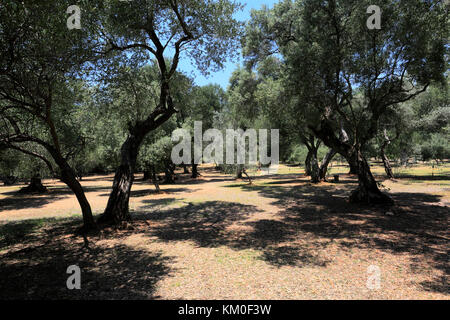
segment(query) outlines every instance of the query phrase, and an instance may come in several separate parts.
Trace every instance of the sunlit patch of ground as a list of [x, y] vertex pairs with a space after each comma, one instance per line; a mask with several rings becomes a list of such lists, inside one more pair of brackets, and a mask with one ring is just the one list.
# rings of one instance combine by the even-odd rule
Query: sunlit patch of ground
[[[161, 185], [163, 193], [155, 194], [153, 185], [137, 177], [129, 204], [135, 221], [123, 230], [106, 230], [89, 238], [89, 249], [85, 248], [85, 241], [73, 233], [80, 223], [80, 212], [75, 197], [59, 182], [51, 179], [44, 182], [51, 189], [47, 195], [16, 195], [19, 186], [0, 188], [0, 298], [60, 298], [71, 299], [111, 298], [158, 299], [449, 299], [448, 230], [449, 187], [448, 165], [437, 168], [420, 167], [407, 169], [395, 181], [382, 181], [382, 188], [394, 197], [397, 206], [391, 208], [358, 206], [347, 203], [348, 194], [357, 186], [357, 178], [347, 175], [348, 168], [335, 163], [329, 172], [330, 176], [340, 173], [340, 183], [328, 182], [312, 185], [300, 167], [281, 166], [277, 174], [269, 176], [252, 171], [253, 185], [241, 180], [237, 181], [208, 167], [202, 169], [202, 177], [196, 181], [182, 175], [175, 185]], [[82, 182], [94, 212], [101, 213], [107, 202], [113, 176], [86, 177]], [[66, 267], [77, 263], [83, 271], [82, 291], [66, 290]], [[381, 272], [381, 288], [373, 291], [367, 287], [367, 268], [372, 265], [379, 267]], [[383, 168], [374, 166], [374, 173], [382, 180]]]

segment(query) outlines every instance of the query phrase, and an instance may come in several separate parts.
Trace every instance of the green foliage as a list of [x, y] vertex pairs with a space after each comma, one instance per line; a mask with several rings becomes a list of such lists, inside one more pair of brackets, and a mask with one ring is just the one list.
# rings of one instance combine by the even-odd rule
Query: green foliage
[[[299, 164], [304, 165], [305, 162], [308, 154], [308, 150], [306, 146], [304, 145], [298, 144], [300, 145], [295, 145], [292, 149], [292, 151], [289, 156], [287, 160], [287, 163], [292, 164]], [[329, 149], [328, 148], [324, 146], [320, 146], [317, 153], [318, 159], [320, 161], [327, 154]]]
[[450, 158], [450, 148], [448, 142], [449, 140], [438, 134], [431, 135], [431, 139], [421, 146], [421, 150], [420, 150], [423, 161], [435, 160], [436, 161], [442, 160]]

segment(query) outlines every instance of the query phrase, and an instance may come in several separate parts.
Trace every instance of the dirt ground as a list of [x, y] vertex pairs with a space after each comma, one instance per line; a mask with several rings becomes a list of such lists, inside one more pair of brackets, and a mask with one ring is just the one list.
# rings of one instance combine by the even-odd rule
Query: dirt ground
[[[20, 186], [0, 187], [0, 299], [224, 299], [449, 299], [449, 242], [450, 170], [436, 172], [418, 167], [410, 172], [402, 172], [403, 179], [382, 182], [382, 188], [396, 200], [394, 208], [361, 206], [348, 203], [347, 197], [356, 184], [356, 178], [342, 173], [339, 183], [323, 183], [313, 186], [298, 167], [282, 166], [278, 174], [270, 176], [256, 176], [253, 185], [235, 180], [208, 167], [201, 170], [202, 176], [197, 181], [182, 175], [175, 185], [161, 185], [163, 192], [156, 195], [153, 185], [137, 176], [130, 203], [134, 221], [121, 230], [108, 229], [90, 237], [87, 248], [82, 237], [74, 236], [74, 230], [80, 226], [80, 211], [75, 197], [63, 184], [55, 180], [43, 181], [50, 191], [44, 195], [20, 195], [16, 193]], [[94, 176], [85, 178], [82, 182], [94, 212], [100, 214], [106, 205], [113, 176]], [[82, 290], [66, 289], [67, 267], [75, 264], [81, 267], [82, 275]], [[373, 275], [371, 267], [380, 268], [379, 287], [367, 286]], [[376, 173], [382, 173], [381, 168], [374, 168]], [[332, 173], [341, 172], [337, 166]]]

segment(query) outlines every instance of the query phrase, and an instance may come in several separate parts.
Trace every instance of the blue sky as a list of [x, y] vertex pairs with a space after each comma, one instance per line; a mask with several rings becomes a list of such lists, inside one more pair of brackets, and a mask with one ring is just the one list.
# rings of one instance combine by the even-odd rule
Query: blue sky
[[[205, 77], [198, 72], [189, 59], [182, 59], [180, 62], [179, 70], [184, 72], [193, 77], [196, 84], [201, 86], [206, 85], [212, 83], [216, 83], [220, 85], [226, 90], [227, 85], [232, 73], [237, 67], [238, 64], [243, 62], [236, 63], [230, 62], [226, 63], [223, 70], [215, 73], [211, 73], [208, 77]], [[236, 18], [241, 21], [247, 21], [250, 17], [250, 13], [251, 9], [260, 9], [262, 5], [266, 5], [267, 7], [272, 8], [274, 4], [279, 2], [279, 0], [251, 0], [246, 2], [242, 1], [240, 2], [246, 6], [242, 11], [236, 14]]]

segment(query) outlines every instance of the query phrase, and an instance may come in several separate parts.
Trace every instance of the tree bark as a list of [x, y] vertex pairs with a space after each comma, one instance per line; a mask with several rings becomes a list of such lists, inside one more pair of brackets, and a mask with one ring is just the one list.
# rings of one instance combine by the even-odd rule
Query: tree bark
[[[140, 146], [142, 142], [148, 133], [156, 129], [166, 122], [172, 115], [176, 113], [169, 91], [169, 85], [166, 75], [168, 74], [162, 73], [160, 100], [158, 107], [143, 121], [139, 121], [134, 125], [129, 128], [130, 133], [128, 138], [122, 146], [121, 151], [121, 163], [116, 172], [113, 184], [113, 189], [110, 195], [107, 206], [104, 213], [99, 219], [99, 223], [109, 223], [118, 224], [124, 221], [130, 220], [129, 207], [129, 199], [133, 182], [134, 182], [134, 175], [136, 167], [136, 162]], [[160, 61], [164, 66], [160, 70], [165, 70], [164, 59]]]
[[350, 170], [348, 174], [351, 175], [358, 175], [358, 163], [356, 162], [351, 161], [353, 160], [349, 160], [348, 163], [350, 167]]
[[198, 164], [193, 164], [192, 167], [192, 173], [191, 178], [195, 179], [199, 177], [198, 170]]
[[167, 164], [164, 169], [165, 174], [165, 178], [164, 183], [167, 184], [171, 184], [175, 183], [174, 176], [174, 174], [169, 165]]
[[393, 200], [387, 195], [381, 192], [378, 187], [377, 183], [371, 172], [370, 166], [365, 158], [360, 151], [356, 151], [351, 157], [351, 161], [358, 164], [358, 179], [359, 185], [357, 189], [353, 191], [350, 197], [350, 201], [354, 203], [382, 204], [393, 204]]
[[311, 176], [312, 169], [311, 164], [312, 153], [309, 149], [305, 161], [305, 176]]
[[318, 155], [317, 157], [318, 146], [314, 145], [314, 139], [311, 144], [306, 144], [307, 148], [308, 148], [308, 152], [305, 163], [305, 175], [311, 177], [311, 182], [314, 183], [319, 183], [320, 181], [320, 170], [318, 162]]
[[48, 191], [46, 187], [42, 184], [42, 180], [40, 176], [38, 175], [36, 175], [31, 178], [29, 185], [21, 189], [19, 192], [22, 193], [26, 194], [31, 193], [44, 193]]
[[351, 144], [336, 136], [332, 127], [327, 120], [323, 120], [318, 128], [311, 126], [310, 129], [330, 148], [345, 157], [349, 164], [357, 169], [358, 181], [359, 185], [357, 189], [353, 191], [350, 197], [350, 202], [361, 202], [371, 204], [378, 203], [392, 205], [393, 201], [390, 197], [379, 190], [377, 183], [371, 172], [369, 164], [361, 152], [361, 144], [355, 143], [357, 142]]
[[388, 130], [384, 129], [384, 141], [381, 146], [380, 150], [381, 156], [387, 176], [390, 179], [394, 179], [394, 177], [393, 172], [391, 167], [390, 162], [385, 152], [386, 147], [391, 143], [391, 141], [388, 136], [387, 131]]
[[329, 163], [330, 163], [336, 154], [336, 153], [333, 149], [329, 149], [331, 150], [327, 153], [322, 161], [322, 163], [319, 170], [319, 179], [322, 181], [326, 181], [326, 177]]
[[123, 145], [121, 151], [121, 163], [116, 171], [112, 191], [109, 198], [107, 206], [103, 214], [99, 219], [98, 222], [104, 224], [112, 223], [117, 224], [121, 222], [130, 220], [129, 207], [129, 201], [132, 185], [134, 181], [134, 176], [139, 146], [142, 141], [131, 134]]
[[311, 176], [311, 182], [316, 183], [320, 182], [320, 176], [318, 160], [317, 153], [319, 148], [321, 144], [321, 141], [316, 139], [314, 135], [310, 134], [306, 135], [301, 136], [303, 143], [307, 148], [308, 152], [307, 156], [305, 160], [305, 176]]
[[[23, 141], [19, 140], [19, 142], [29, 141], [37, 143], [46, 149], [60, 169], [61, 173], [60, 179], [74, 192], [81, 208], [83, 220], [83, 231], [91, 230], [96, 228], [96, 224], [93, 217], [91, 208], [80, 182], [77, 180], [77, 176], [72, 167], [68, 164], [67, 159], [63, 157], [60, 149], [57, 135], [53, 125], [50, 125], [50, 128], [53, 128], [52, 133], [54, 144], [54, 146], [42, 140], [29, 136], [24, 137]], [[53, 168], [50, 162], [44, 157], [40, 155], [17, 146], [10, 145], [12, 148], [41, 159], [47, 164], [51, 172], [53, 172]], [[51, 123], [51, 119], [47, 120]]]
[[311, 154], [311, 182], [314, 183], [319, 183], [320, 181], [320, 171], [317, 156], [317, 149], [314, 149]]
[[390, 162], [385, 152], [384, 148], [382, 148], [381, 151], [381, 156], [384, 166], [386, 174], [389, 179], [394, 179], [394, 177], [391, 165], [390, 166]]
[[251, 178], [246, 171], [246, 170], [244, 167], [242, 170], [243, 175], [244, 173], [245, 175], [249, 181], [249, 184], [252, 185], [252, 180]]
[[234, 178], [238, 179], [242, 179], [243, 175], [243, 169], [242, 165], [239, 165], [239, 163], [236, 167], [236, 177]]
[[148, 169], [144, 171], [143, 174], [143, 181], [146, 181], [151, 179], [151, 174], [150, 169], [149, 171]]
[[68, 186], [74, 193], [79, 203], [80, 207], [82, 211], [83, 222], [84, 224], [83, 229], [86, 231], [98, 228], [97, 227], [95, 221], [93, 217], [91, 207], [87, 199], [83, 189], [79, 181], [78, 181], [74, 172], [67, 163], [61, 166], [60, 164], [61, 170], [61, 180], [68, 185]]

